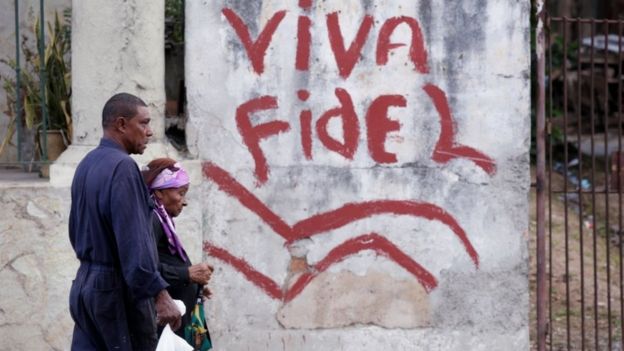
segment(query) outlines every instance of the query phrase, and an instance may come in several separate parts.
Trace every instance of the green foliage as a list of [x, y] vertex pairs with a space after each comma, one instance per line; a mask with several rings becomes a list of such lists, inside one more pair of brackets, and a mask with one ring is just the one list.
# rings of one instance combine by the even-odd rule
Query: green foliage
[[563, 69], [564, 63], [564, 55], [567, 56], [567, 64], [569, 68], [571, 63], [576, 63], [578, 55], [578, 51], [579, 45], [578, 41], [570, 41], [567, 46], [567, 52], [564, 53], [564, 48], [563, 37], [560, 35], [555, 35], [551, 43], [550, 48], [550, 57], [553, 70], [558, 69]]
[[[52, 23], [47, 22], [47, 39], [44, 43], [43, 55], [46, 75], [44, 94], [45, 105], [48, 115], [47, 130], [61, 130], [65, 135], [67, 142], [71, 142], [72, 128], [72, 123], [70, 107], [71, 97], [71, 75], [70, 58], [71, 44], [70, 9], [64, 11], [63, 20], [56, 12]], [[20, 89], [22, 112], [25, 127], [29, 129], [36, 128], [37, 136], [44, 126], [42, 106], [40, 76], [43, 72], [39, 53], [37, 49], [40, 43], [40, 24], [37, 19], [33, 27], [33, 31], [37, 39], [35, 45], [30, 45], [28, 37], [22, 35], [22, 41], [20, 46], [23, 57], [23, 61], [20, 68]], [[0, 76], [3, 88], [6, 92], [8, 109], [4, 112], [10, 119], [8, 128], [0, 147], [0, 155], [12, 138], [18, 122], [16, 76]], [[17, 72], [16, 60], [0, 59], [0, 63], [7, 65]], [[38, 145], [38, 140], [33, 141]]]
[[564, 140], [564, 134], [562, 128], [556, 126], [552, 126], [551, 135], [551, 140], [550, 142], [555, 145], [562, 144], [563, 144]]
[[173, 44], [182, 44], [184, 41], [184, 0], [165, 0], [165, 17], [167, 25], [166, 32], [166, 42]]
[[71, 72], [69, 60], [70, 50], [70, 31], [68, 22], [61, 23], [57, 14], [54, 20], [54, 25], [48, 24], [49, 42], [46, 46], [45, 53], [45, 62], [47, 74], [46, 89], [46, 105], [48, 109], [49, 117], [49, 122], [48, 129], [58, 129], [67, 131], [68, 136], [71, 136], [71, 120], [70, 109], [71, 87]]

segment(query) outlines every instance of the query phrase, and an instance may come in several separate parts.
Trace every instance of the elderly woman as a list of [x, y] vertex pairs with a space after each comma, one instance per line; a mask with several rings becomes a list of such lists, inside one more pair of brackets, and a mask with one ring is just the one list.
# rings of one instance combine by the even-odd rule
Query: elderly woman
[[213, 268], [206, 263], [192, 264], [177, 234], [173, 219], [179, 215], [187, 204], [186, 195], [189, 189], [189, 177], [187, 173], [175, 160], [167, 158], [159, 158], [150, 162], [142, 173], [155, 205], [152, 221], [154, 234], [158, 249], [160, 274], [169, 284], [167, 290], [173, 299], [183, 300], [187, 312], [182, 318], [182, 325], [176, 333], [184, 338], [186, 327], [190, 325], [192, 312], [200, 296], [209, 297], [210, 291], [204, 286], [209, 281]]

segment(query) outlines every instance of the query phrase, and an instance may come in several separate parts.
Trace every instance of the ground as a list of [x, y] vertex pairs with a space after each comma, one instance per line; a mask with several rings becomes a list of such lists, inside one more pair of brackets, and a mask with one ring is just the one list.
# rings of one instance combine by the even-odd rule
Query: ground
[[[546, 193], [546, 225], [545, 230], [548, 267], [546, 267], [547, 281], [551, 272], [552, 289], [547, 291], [551, 304], [547, 312], [552, 320], [552, 331], [547, 340], [547, 349], [558, 350], [622, 350], [622, 326], [621, 319], [623, 306], [622, 301], [622, 254], [619, 239], [624, 224], [620, 223], [622, 208], [622, 196], [616, 193], [604, 195], [604, 172], [595, 174], [592, 184], [597, 194], [585, 193], [580, 198], [577, 194], [565, 196], [556, 190], [563, 190], [564, 179], [562, 175], [553, 172], [551, 184], [551, 204]], [[530, 194], [530, 236], [531, 274], [530, 278], [531, 290], [531, 339], [535, 348], [536, 322], [536, 196], [534, 187]], [[591, 180], [591, 175], [584, 172], [584, 176]], [[569, 190], [575, 189], [572, 185], [568, 184]], [[608, 346], [610, 334], [612, 342]]]

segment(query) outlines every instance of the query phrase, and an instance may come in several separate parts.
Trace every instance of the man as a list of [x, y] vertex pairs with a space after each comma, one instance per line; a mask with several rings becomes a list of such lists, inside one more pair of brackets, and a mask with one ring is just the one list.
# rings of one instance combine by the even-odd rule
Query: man
[[71, 189], [72, 202], [69, 223], [69, 237], [80, 264], [77, 274], [70, 291], [70, 311], [75, 323], [71, 350], [154, 350], [157, 343], [156, 322], [163, 325], [169, 323], [175, 331], [180, 325], [180, 314], [166, 290], [167, 285], [158, 272], [158, 260], [151, 231], [151, 213], [153, 205], [138, 167], [128, 154], [142, 154], [152, 134], [149, 124], [150, 118], [146, 104], [138, 97], [125, 93], [113, 95], [105, 104], [102, 115], [103, 137], [98, 147], [87, 154], [76, 169]]

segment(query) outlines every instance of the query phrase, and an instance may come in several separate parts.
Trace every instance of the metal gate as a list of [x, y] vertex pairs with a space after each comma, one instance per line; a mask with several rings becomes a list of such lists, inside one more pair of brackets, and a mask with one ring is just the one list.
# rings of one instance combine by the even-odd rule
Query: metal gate
[[539, 350], [622, 350], [624, 329], [624, 275], [622, 242], [624, 227], [622, 195], [624, 175], [623, 114], [623, 99], [624, 21], [571, 18], [549, 18], [542, 11], [538, 20], [536, 40], [537, 63], [536, 154], [537, 225], [536, 258], [537, 275], [535, 344]]
[[[0, 155], [4, 157], [0, 163], [1, 168], [21, 168], [26, 171], [39, 170], [47, 178], [47, 165], [60, 154], [71, 141], [72, 126], [70, 101], [71, 97], [70, 42], [70, 24], [71, 10], [67, 9], [61, 13], [56, 12], [52, 18], [46, 18], [45, 0], [38, 0], [38, 14], [36, 13], [37, 3], [13, 0], [15, 54], [0, 57], [0, 93], [6, 97], [6, 110], [0, 114], [7, 118], [6, 128], [0, 131]], [[24, 26], [33, 27], [32, 31], [19, 32]], [[10, 5], [7, 1], [3, 8], [10, 10]], [[33, 16], [23, 16], [31, 11]]]

